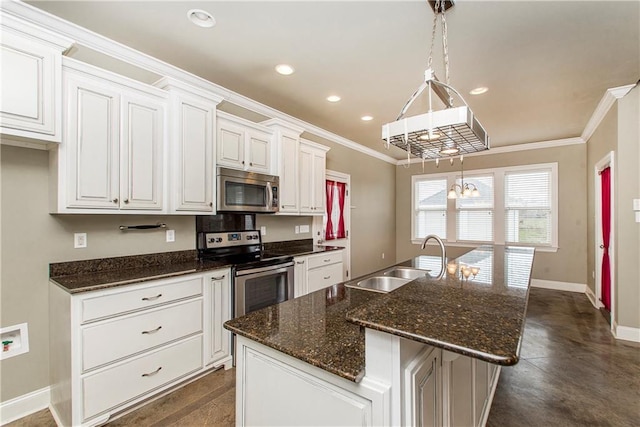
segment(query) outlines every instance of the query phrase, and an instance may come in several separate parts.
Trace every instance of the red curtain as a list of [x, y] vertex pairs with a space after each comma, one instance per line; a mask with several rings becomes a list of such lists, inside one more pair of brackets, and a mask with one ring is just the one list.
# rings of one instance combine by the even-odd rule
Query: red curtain
[[601, 188], [602, 214], [603, 250], [601, 277], [602, 302], [607, 310], [611, 311], [611, 278], [610, 265], [609, 250], [611, 226], [611, 203], [610, 168], [608, 167], [601, 171]]
[[345, 229], [344, 212], [344, 208], [346, 188], [346, 183], [341, 182], [337, 182], [336, 185], [338, 193], [339, 211], [339, 216], [338, 227], [336, 235], [336, 238], [340, 239], [346, 237]]
[[335, 236], [333, 228], [332, 220], [333, 198], [334, 188], [336, 181], [326, 180], [326, 217], [327, 219], [325, 229], [325, 240], [331, 240], [335, 239]]

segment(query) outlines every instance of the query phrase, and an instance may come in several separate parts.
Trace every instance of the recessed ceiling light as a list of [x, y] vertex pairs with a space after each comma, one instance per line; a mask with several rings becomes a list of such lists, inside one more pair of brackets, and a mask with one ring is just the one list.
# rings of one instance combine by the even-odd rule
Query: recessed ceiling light
[[472, 89], [469, 93], [472, 95], [480, 95], [485, 93], [489, 90], [488, 89], [487, 87], [479, 87]]
[[331, 95], [326, 98], [326, 100], [333, 103], [338, 102], [341, 100], [341, 97], [336, 95]]
[[215, 26], [216, 22], [213, 16], [209, 12], [199, 9], [192, 9], [187, 12], [188, 19], [193, 23], [198, 26], [205, 28], [209, 28]]
[[361, 117], [361, 120], [365, 121], [369, 121], [373, 120], [373, 117], [368, 115], [366, 115]]
[[291, 66], [287, 64], [280, 64], [275, 67], [275, 69], [279, 74], [284, 75], [290, 75], [294, 73], [295, 69]]

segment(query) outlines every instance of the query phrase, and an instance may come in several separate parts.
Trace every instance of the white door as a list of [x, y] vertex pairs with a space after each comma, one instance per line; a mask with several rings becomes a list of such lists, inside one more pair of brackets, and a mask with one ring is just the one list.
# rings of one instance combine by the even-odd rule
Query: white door
[[68, 73], [65, 77], [65, 100], [67, 116], [67, 129], [65, 142], [68, 146], [68, 162], [70, 170], [67, 192], [67, 207], [118, 209], [120, 205], [119, 188], [119, 125], [120, 97], [119, 92], [100, 82]]
[[[343, 183], [345, 188], [343, 205], [341, 210], [343, 217], [345, 231], [344, 236], [330, 240], [326, 240], [327, 213], [322, 217], [314, 221], [314, 237], [320, 233], [320, 239], [319, 243], [326, 246], [335, 246], [344, 247], [343, 256], [343, 262], [344, 276], [345, 280], [350, 280], [352, 277], [350, 259], [350, 213], [351, 209], [350, 200], [350, 195], [351, 191], [350, 184], [350, 175], [328, 170], [326, 170], [326, 180]], [[331, 210], [333, 218], [332, 223], [335, 227], [336, 224], [335, 219], [339, 220], [339, 213], [335, 209], [340, 208], [340, 200], [334, 196]], [[322, 191], [325, 198], [326, 198], [326, 191]]]
[[164, 105], [154, 100], [141, 97], [132, 98], [123, 95], [122, 133], [120, 182], [121, 208], [128, 209], [162, 210], [163, 206], [163, 181], [162, 177], [163, 165], [164, 133]]

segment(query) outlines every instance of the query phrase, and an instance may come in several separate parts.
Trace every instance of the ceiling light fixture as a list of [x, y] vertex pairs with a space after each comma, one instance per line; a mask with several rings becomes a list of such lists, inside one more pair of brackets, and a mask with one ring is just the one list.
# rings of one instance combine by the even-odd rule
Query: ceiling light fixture
[[468, 182], [464, 182], [463, 160], [463, 156], [460, 156], [461, 172], [461, 179], [460, 184], [454, 183], [450, 188], [447, 195], [448, 199], [464, 198], [469, 197], [479, 197], [480, 193], [476, 186], [472, 183]]
[[483, 87], [477, 87], [473, 89], [469, 92], [469, 94], [474, 95], [480, 95], [485, 93], [488, 92], [489, 89], [486, 87], [481, 86]]
[[[446, 18], [444, 12], [455, 4], [452, 0], [429, 1], [434, 10], [433, 28], [431, 46], [426, 70], [424, 74], [424, 81], [405, 104], [395, 121], [382, 126], [382, 138], [387, 149], [394, 145], [407, 151], [407, 159], [410, 160], [411, 154], [421, 159], [436, 159], [444, 157], [449, 157], [458, 153], [463, 154], [481, 151], [489, 149], [489, 137], [461, 95], [450, 84]], [[439, 81], [432, 68], [434, 44], [438, 18], [441, 20], [444, 58], [445, 83]], [[429, 112], [420, 115], [404, 118], [409, 108], [427, 88]], [[445, 104], [445, 109], [433, 112], [432, 105], [432, 92]], [[459, 107], [454, 107], [452, 92], [456, 95], [464, 105]], [[424, 134], [436, 134], [440, 134], [440, 138], [424, 138]]]
[[373, 117], [368, 115], [366, 115], [361, 117], [361, 120], [365, 121], [369, 121], [373, 120]]
[[284, 75], [290, 75], [294, 73], [295, 69], [291, 66], [287, 64], [280, 64], [275, 67], [275, 69], [279, 74]]
[[341, 97], [336, 95], [331, 95], [327, 97], [326, 100], [332, 103], [339, 102], [341, 99]]
[[187, 12], [187, 16], [190, 21], [196, 25], [200, 27], [207, 28], [213, 27], [216, 23], [215, 19], [209, 12], [199, 9], [192, 9]]

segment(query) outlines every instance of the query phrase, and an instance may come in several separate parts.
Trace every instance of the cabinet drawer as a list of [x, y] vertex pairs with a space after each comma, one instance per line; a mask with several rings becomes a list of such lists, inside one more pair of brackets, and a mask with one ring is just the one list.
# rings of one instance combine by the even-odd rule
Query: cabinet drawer
[[342, 255], [342, 251], [334, 251], [321, 255], [323, 256], [313, 256], [309, 257], [308, 262], [308, 269], [312, 269], [340, 262], [342, 262], [343, 257]]
[[105, 321], [82, 329], [83, 366], [83, 372], [99, 366], [181, 338], [202, 331], [203, 322], [202, 313], [202, 299], [197, 299], [182, 303], [112, 320]]
[[83, 421], [109, 410], [146, 393], [150, 392], [199, 369], [202, 367], [202, 336], [195, 337], [144, 356], [92, 375], [82, 378], [83, 398]]
[[310, 293], [333, 285], [342, 282], [343, 265], [341, 262], [336, 264], [332, 264], [326, 267], [310, 270], [308, 274], [308, 292]]
[[202, 295], [203, 290], [202, 277], [180, 280], [175, 280], [154, 286], [134, 289], [82, 300], [82, 310], [81, 319], [82, 323], [98, 319], [117, 315], [123, 313], [147, 308], [185, 298]]

